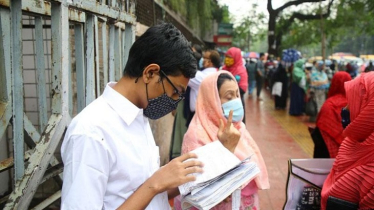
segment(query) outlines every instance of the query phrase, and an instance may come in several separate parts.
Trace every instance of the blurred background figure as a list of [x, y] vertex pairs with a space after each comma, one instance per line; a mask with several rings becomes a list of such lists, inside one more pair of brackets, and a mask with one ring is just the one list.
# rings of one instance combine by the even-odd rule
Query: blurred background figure
[[190, 92], [189, 103], [190, 112], [188, 116], [186, 125], [188, 126], [192, 119], [195, 113], [196, 100], [197, 98], [199, 88], [201, 83], [205, 78], [207, 76], [210, 74], [215, 73], [220, 67], [220, 57], [219, 53], [215, 50], [208, 50], [203, 53], [203, 68], [202, 70], [197, 72], [194, 78], [190, 79], [188, 86], [190, 88]]
[[[333, 76], [327, 99], [323, 105], [318, 115], [316, 123], [316, 130], [313, 132], [320, 132], [322, 139], [313, 139], [315, 145], [314, 158], [335, 158], [338, 152], [339, 147], [342, 142], [344, 138], [343, 133], [343, 128], [341, 122], [342, 121], [341, 112], [342, 108], [346, 107], [347, 105], [346, 93], [344, 87], [344, 83], [351, 80], [350, 75], [346, 72], [342, 71], [338, 72]], [[327, 149], [327, 153], [328, 154], [324, 155], [325, 147]]]
[[[224, 63], [225, 65], [221, 69], [226, 70], [232, 73], [236, 79], [236, 80], [238, 82], [240, 93], [241, 98], [242, 102], [244, 108], [245, 106], [244, 101], [244, 97], [243, 97], [247, 90], [248, 86], [248, 78], [247, 71], [243, 64], [243, 61], [240, 48], [232, 47], [226, 52], [225, 57]], [[245, 116], [242, 121], [245, 122]]]
[[319, 112], [322, 106], [326, 99], [326, 91], [329, 87], [329, 83], [328, 78], [325, 72], [324, 71], [324, 62], [322, 61], [318, 61], [320, 62], [316, 62], [314, 68], [312, 69], [311, 76], [311, 85], [310, 83], [311, 90], [314, 94], [317, 105], [317, 112]]
[[196, 44], [195, 43], [192, 47], [192, 49], [194, 53], [194, 55], [197, 61], [198, 70], [201, 70], [203, 67], [203, 57], [202, 59], [203, 54], [202, 47], [200, 45]]
[[265, 68], [264, 63], [265, 59], [265, 55], [264, 53], [260, 53], [258, 63], [257, 61], [257, 65], [256, 72], [257, 70], [256, 77], [256, 83], [257, 93], [256, 93], [258, 101], [259, 100], [263, 100], [260, 97], [261, 91], [263, 87], [265, 78]]
[[280, 95], [274, 95], [275, 109], [280, 110], [285, 110], [287, 105], [288, 91], [288, 80], [287, 71], [284, 64], [280, 63], [275, 71], [272, 75], [273, 78], [270, 80], [272, 80], [274, 85], [277, 83], [281, 83], [281, 86], [282, 90]]
[[365, 72], [367, 72], [374, 71], [374, 67], [372, 61], [370, 61], [368, 66], [365, 68]]
[[246, 66], [246, 68], [248, 76], [248, 95], [251, 96], [254, 89], [255, 89], [256, 85], [256, 73], [257, 59], [254, 58], [250, 58], [249, 62]]
[[305, 93], [307, 89], [306, 76], [304, 68], [305, 60], [303, 59], [299, 59], [294, 63], [294, 67], [292, 73], [291, 91], [290, 98], [290, 105], [289, 114], [295, 116], [301, 115], [304, 113], [305, 103]]
[[277, 70], [276, 65], [274, 61], [274, 57], [273, 55], [269, 55], [267, 60], [264, 66], [265, 66], [266, 77], [265, 84], [266, 89], [271, 89], [272, 87], [272, 80], [274, 72]]

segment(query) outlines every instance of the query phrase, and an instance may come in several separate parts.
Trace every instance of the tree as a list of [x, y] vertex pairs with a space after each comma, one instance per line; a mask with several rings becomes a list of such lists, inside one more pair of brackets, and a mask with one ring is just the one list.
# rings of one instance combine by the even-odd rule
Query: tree
[[[324, 13], [317, 14], [315, 13], [309, 14], [305, 14], [298, 12], [293, 12], [287, 17], [282, 16], [282, 12], [286, 9], [292, 6], [296, 6], [301, 5], [305, 3], [318, 3], [323, 2], [328, 0], [293, 0], [286, 3], [277, 9], [273, 9], [272, 0], [268, 0], [267, 5], [267, 9], [269, 14], [268, 31], [268, 54], [278, 55], [280, 51], [282, 42], [282, 38], [285, 33], [289, 30], [292, 24], [296, 20], [304, 21], [311, 20], [321, 19], [321, 18], [325, 19], [330, 16], [331, 10], [334, 0], [329, 0], [327, 11]], [[277, 22], [282, 22], [281, 27], [277, 27]]]
[[255, 40], [255, 35], [261, 30], [260, 26], [264, 24], [265, 22], [265, 16], [262, 12], [258, 14], [258, 5], [256, 4], [252, 4], [252, 11], [246, 16], [242, 18], [241, 22], [238, 26], [234, 27], [233, 34], [233, 46], [239, 47], [240, 48], [245, 51], [250, 51], [251, 45]]
[[[361, 54], [372, 53], [374, 42], [373, 38], [374, 32], [374, 22], [372, 20], [374, 16], [373, 12], [374, 6], [374, 1], [370, 0], [340, 0], [332, 6], [333, 16], [331, 16], [324, 21], [324, 32], [326, 36], [326, 49], [333, 53], [334, 49], [337, 51], [351, 52], [355, 54]], [[284, 33], [282, 37], [282, 45], [284, 48], [291, 47], [296, 47], [299, 49], [304, 49], [315, 55], [316, 52], [320, 53], [318, 48], [321, 41], [321, 35], [320, 20], [303, 21], [295, 20], [291, 25], [288, 33]], [[282, 27], [282, 21], [278, 21], [278, 26]], [[318, 9], [313, 11], [315, 13], [319, 13]]]

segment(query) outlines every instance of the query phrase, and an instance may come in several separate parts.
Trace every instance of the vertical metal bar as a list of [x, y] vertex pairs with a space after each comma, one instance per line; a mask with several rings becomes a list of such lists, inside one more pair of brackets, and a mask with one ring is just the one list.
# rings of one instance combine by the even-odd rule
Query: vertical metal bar
[[83, 39], [84, 34], [83, 29], [83, 25], [81, 24], [75, 24], [75, 34], [74, 32], [75, 38], [75, 57], [76, 61], [77, 89], [77, 112], [79, 113], [85, 106], [85, 82], [86, 84], [85, 75], [85, 71], [84, 50], [84, 37]]
[[23, 86], [23, 76], [22, 69], [23, 71], [22, 56], [22, 0], [14, 0], [10, 2], [11, 19], [12, 53], [12, 61], [13, 83], [13, 88], [12, 86], [13, 94], [13, 140], [14, 148], [15, 182], [21, 180], [24, 174], [25, 167], [24, 164], [24, 129], [23, 118], [24, 108], [23, 93], [24, 95]]
[[87, 105], [92, 102], [95, 98], [95, 88], [94, 84], [95, 78], [95, 74], [94, 49], [94, 16], [90, 14], [87, 14], [86, 27], [86, 59], [87, 71], [86, 78], [87, 76], [86, 83], [86, 105]]
[[122, 30], [121, 33], [121, 63], [120, 76], [124, 75], [123, 74], [124, 68], [126, 64], [124, 54], [125, 56], [125, 47], [124, 49], [125, 43], [125, 30]]
[[115, 34], [114, 39], [116, 43], [115, 46], [115, 80], [118, 81], [120, 77], [119, 78], [119, 73], [121, 66], [121, 49], [120, 51], [121, 41], [120, 36], [121, 28], [120, 30], [117, 26], [115, 29]]
[[61, 13], [59, 5], [52, 4], [51, 27], [52, 56], [51, 54], [52, 64], [51, 80], [52, 86], [52, 104], [51, 108], [53, 114], [58, 114], [62, 113], [61, 84], [61, 56], [62, 58], [61, 51], [62, 36], [61, 31]]
[[127, 24], [126, 22], [125, 27], [125, 37], [124, 50], [124, 54], [122, 55], [124, 60], [124, 66], [126, 65], [128, 58], [130, 49], [135, 40], [135, 26], [131, 24]]
[[5, 132], [10, 120], [12, 116], [12, 101], [11, 88], [12, 84], [11, 71], [12, 66], [11, 65], [11, 34], [10, 17], [10, 13], [9, 9], [0, 8], [0, 123], [1, 121], [0, 130], [0, 139]]
[[[60, 32], [62, 36], [61, 41], [61, 69], [62, 73], [61, 77], [62, 87], [62, 112], [63, 116], [67, 116], [71, 113], [72, 103], [71, 86], [72, 88], [71, 76], [70, 49], [70, 42], [69, 15], [68, 4], [65, 0], [60, 7], [61, 14], [60, 18], [61, 24], [61, 30]], [[57, 138], [55, 141], [59, 141]]]
[[41, 132], [44, 130], [48, 120], [47, 113], [46, 89], [45, 74], [45, 66], [44, 62], [45, 60], [44, 55], [43, 32], [43, 25], [42, 21], [43, 21], [41, 16], [37, 16], [36, 18], [35, 16], [35, 30], [36, 44], [35, 48], [36, 50], [36, 58], [37, 80], [38, 99], [39, 121], [40, 128], [39, 131]]
[[99, 45], [98, 28], [98, 20], [97, 16], [94, 16], [94, 39], [95, 57], [95, 67], [96, 89], [96, 97], [97, 97], [101, 94], [100, 87], [100, 74], [99, 55]]
[[[68, 103], [67, 101], [68, 107], [68, 112], [71, 117], [73, 114], [73, 94], [72, 79], [72, 65], [70, 62], [68, 65], [68, 72], [67, 77], [69, 82], [68, 84], [64, 84], [68, 86]], [[72, 53], [68, 45], [68, 58], [70, 59], [72, 57]], [[67, 35], [70, 39], [70, 33], [69, 30]]]
[[109, 80], [111, 81], [115, 81], [115, 67], [116, 69], [115, 62], [115, 47], [114, 47], [116, 42], [115, 39], [115, 26], [114, 24], [110, 24], [109, 35], [109, 71]]
[[0, 102], [8, 102], [10, 94], [11, 94], [11, 83], [10, 70], [11, 64], [10, 49], [11, 51], [10, 44], [10, 23], [9, 10], [4, 9], [0, 7], [0, 47], [1, 45], [0, 52]]
[[105, 87], [105, 86], [108, 82], [108, 56], [107, 39], [107, 26], [106, 22], [103, 22], [102, 25], [102, 49], [103, 55], [103, 73], [104, 79], [103, 77], [104, 85], [104, 89]]

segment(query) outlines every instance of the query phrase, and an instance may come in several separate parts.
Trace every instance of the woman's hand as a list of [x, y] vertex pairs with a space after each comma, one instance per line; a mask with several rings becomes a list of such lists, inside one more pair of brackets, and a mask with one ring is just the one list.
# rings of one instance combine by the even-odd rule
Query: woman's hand
[[240, 134], [239, 130], [235, 128], [232, 124], [233, 110], [230, 110], [229, 116], [227, 121], [227, 125], [226, 123], [225, 127], [222, 119], [220, 119], [220, 123], [219, 130], [217, 136], [220, 142], [229, 150], [233, 153], [234, 153], [236, 147], [240, 139], [241, 134]]
[[195, 173], [202, 173], [203, 171], [202, 167], [203, 163], [197, 160], [197, 155], [193, 153], [188, 153], [172, 160], [167, 164], [162, 167], [157, 171], [147, 180], [149, 188], [151, 188], [159, 193], [175, 188], [190, 181], [195, 181], [196, 177], [190, 174]]

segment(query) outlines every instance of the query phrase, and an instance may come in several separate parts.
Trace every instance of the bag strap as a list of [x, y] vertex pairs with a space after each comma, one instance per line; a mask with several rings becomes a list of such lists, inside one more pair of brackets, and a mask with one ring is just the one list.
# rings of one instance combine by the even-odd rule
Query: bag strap
[[286, 185], [285, 191], [286, 197], [285, 202], [282, 209], [285, 210], [286, 204], [287, 206], [288, 196], [287, 189], [288, 189], [290, 178], [291, 164], [291, 160], [288, 160], [288, 170], [289, 168], [288, 173]]

